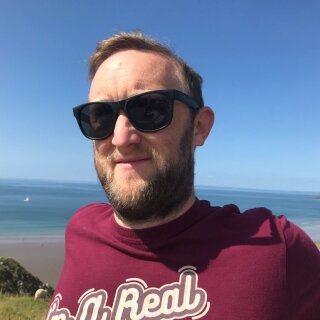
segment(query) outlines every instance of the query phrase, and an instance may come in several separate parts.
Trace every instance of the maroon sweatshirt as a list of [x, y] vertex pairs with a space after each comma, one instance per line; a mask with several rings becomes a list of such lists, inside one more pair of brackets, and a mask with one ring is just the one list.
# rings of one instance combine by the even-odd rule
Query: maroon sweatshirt
[[160, 226], [139, 230], [126, 229], [116, 224], [111, 205], [100, 203], [92, 204], [81, 209], [75, 214], [67, 226], [66, 235], [66, 254], [62, 273], [48, 312], [47, 320], [111, 320], [199, 319], [222, 320], [320, 320], [320, 254], [315, 245], [301, 229], [287, 220], [284, 216], [276, 217], [266, 208], [256, 208], [240, 214], [239, 210], [234, 204], [221, 207], [211, 207], [209, 202], [196, 200], [192, 208], [175, 220]]

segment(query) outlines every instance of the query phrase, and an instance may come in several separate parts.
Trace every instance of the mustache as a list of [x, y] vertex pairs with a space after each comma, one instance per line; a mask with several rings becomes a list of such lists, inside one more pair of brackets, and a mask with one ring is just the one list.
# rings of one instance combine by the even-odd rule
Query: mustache
[[145, 158], [154, 158], [156, 153], [155, 150], [151, 148], [138, 146], [135, 146], [129, 149], [127, 148], [123, 150], [117, 148], [112, 151], [112, 153], [107, 156], [107, 160], [111, 162], [114, 162], [122, 158], [129, 158], [135, 157], [140, 158], [138, 157]]

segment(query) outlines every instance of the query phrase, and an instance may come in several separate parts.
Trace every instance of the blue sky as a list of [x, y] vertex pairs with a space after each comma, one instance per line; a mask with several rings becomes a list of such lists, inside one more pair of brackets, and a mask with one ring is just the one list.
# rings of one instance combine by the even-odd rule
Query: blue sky
[[1, 51], [0, 68], [0, 178], [26, 178], [41, 179], [95, 181], [96, 177], [93, 166], [91, 142], [81, 136], [72, 114], [72, 107], [86, 101], [89, 85], [87, 74], [87, 60], [98, 42], [115, 32], [139, 29], [167, 44], [199, 72], [204, 78], [203, 90], [206, 104], [211, 106], [216, 114], [215, 126], [205, 146], [196, 151], [196, 184], [201, 185], [307, 191], [320, 191], [320, 14], [320, 2], [316, 0], [287, 1], [273, 0], [264, 1], [198, 0], [155, 1], [151, 0], [87, 1], [2, 0], [0, 4]]

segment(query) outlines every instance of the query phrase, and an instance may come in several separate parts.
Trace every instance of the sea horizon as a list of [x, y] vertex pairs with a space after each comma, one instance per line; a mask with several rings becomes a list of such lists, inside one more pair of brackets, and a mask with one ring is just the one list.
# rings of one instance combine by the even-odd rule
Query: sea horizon
[[[284, 193], [289, 193], [308, 194], [318, 196], [320, 197], [320, 191], [308, 190], [287, 189], [275, 188], [267, 188], [235, 186], [225, 186], [213, 185], [199, 184], [195, 184], [195, 189], [200, 188], [204, 189], [221, 190], [247, 191], [269, 192]], [[55, 183], [60, 184], [58, 183], [73, 184], [81, 184], [98, 185], [100, 188], [100, 183], [98, 179], [94, 180], [65, 180], [61, 179], [39, 178], [0, 178], [0, 183], [3, 182], [30, 182]]]
[[[17, 240], [32, 241], [37, 237], [43, 237], [52, 241], [62, 241], [66, 225], [73, 214], [81, 207], [93, 202], [109, 202], [98, 181], [68, 181], [41, 179], [8, 179], [0, 178], [0, 242]], [[254, 207], [267, 207], [276, 215], [285, 215], [291, 221], [300, 227], [316, 242], [320, 242], [320, 204], [319, 193], [310, 191], [275, 190], [195, 185], [196, 196], [202, 200], [208, 200], [213, 206], [221, 206], [232, 203], [237, 205], [241, 212]]]

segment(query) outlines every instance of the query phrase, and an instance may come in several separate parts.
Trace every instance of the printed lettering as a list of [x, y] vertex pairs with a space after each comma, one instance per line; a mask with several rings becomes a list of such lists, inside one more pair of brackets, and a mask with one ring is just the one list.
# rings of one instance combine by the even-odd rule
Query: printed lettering
[[96, 290], [92, 289], [83, 294], [79, 301], [79, 305], [76, 317], [72, 316], [67, 308], [59, 308], [62, 297], [59, 293], [55, 298], [51, 305], [48, 313], [47, 320], [150, 320], [158, 320], [165, 319], [169, 320], [186, 317], [202, 318], [209, 310], [210, 304], [207, 300], [207, 294], [205, 290], [198, 287], [198, 276], [194, 267], [185, 267], [180, 270], [181, 272], [178, 282], [167, 284], [159, 288], [152, 287], [148, 288], [146, 283], [142, 280], [138, 279], [130, 279], [125, 283], [120, 285], [116, 292], [114, 302], [112, 307], [107, 306], [108, 293], [104, 290]]
[[63, 299], [59, 293], [55, 298], [53, 302], [51, 304], [49, 308], [46, 320], [75, 320], [75, 318], [71, 316], [69, 310], [65, 309], [66, 308], [59, 309], [60, 300]]
[[107, 307], [105, 307], [107, 300], [107, 293], [103, 290], [99, 290], [94, 292], [89, 293], [83, 296], [77, 313], [76, 320], [105, 320], [110, 319], [110, 309]]

